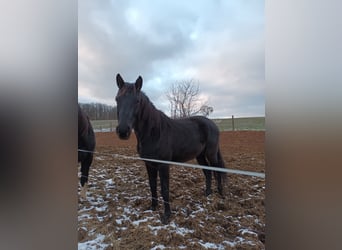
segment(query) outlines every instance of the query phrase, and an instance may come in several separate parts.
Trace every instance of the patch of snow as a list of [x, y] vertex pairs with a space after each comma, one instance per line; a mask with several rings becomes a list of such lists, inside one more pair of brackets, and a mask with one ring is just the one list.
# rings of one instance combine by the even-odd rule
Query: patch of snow
[[107, 177], [105, 174], [99, 174], [98, 173], [97, 178], [102, 178], [103, 179]]
[[184, 236], [189, 233], [194, 233], [194, 230], [192, 230], [185, 228], [180, 227], [176, 227], [176, 233], [182, 235], [180, 236]]
[[116, 219], [116, 223], [120, 225], [125, 221], [130, 221], [130, 217], [129, 217], [124, 214], [123, 213], [121, 217], [123, 218]]
[[174, 232], [182, 236], [186, 236], [185, 235], [190, 233], [194, 233], [194, 230], [192, 230], [182, 227], [180, 227], [173, 222], [172, 221], [169, 225], [159, 226], [154, 226], [148, 225], [148, 228], [152, 231], [154, 235], [157, 235], [159, 230], [164, 229], [170, 232]]
[[162, 229], [165, 229], [166, 226], [154, 226], [148, 225], [148, 228], [152, 231], [154, 235], [157, 235], [157, 232]]
[[105, 217], [107, 216], [98, 216], [97, 214], [96, 218], [97, 216], [98, 221], [103, 222]]
[[133, 225], [138, 226], [139, 226], [140, 223], [145, 222], [146, 222], [152, 219], [153, 221], [154, 217], [146, 217], [146, 218], [138, 220], [132, 222]]
[[223, 241], [222, 243], [231, 247], [233, 247], [237, 244], [236, 243], [228, 241], [224, 240], [226, 241]]
[[167, 248], [163, 245], [158, 245], [150, 249], [153, 250], [161, 249], [165, 249]]
[[214, 249], [223, 250], [226, 248], [221, 244], [217, 244], [208, 242], [204, 242], [200, 240], [198, 243], [206, 249]]
[[78, 221], [80, 221], [86, 219], [91, 219], [94, 217], [88, 214], [83, 214], [78, 216]]
[[102, 212], [106, 211], [106, 210], [108, 206], [106, 205], [101, 206], [103, 207], [97, 207], [94, 209], [98, 212]]
[[89, 208], [85, 207], [79, 210], [82, 212], [90, 211], [90, 210], [94, 209], [94, 206], [90, 206]]
[[251, 231], [247, 229], [241, 229], [237, 231], [242, 235], [249, 235], [258, 236], [258, 234], [253, 231]]
[[113, 179], [108, 179], [104, 180], [106, 183], [106, 185], [113, 185], [114, 183], [113, 184]]
[[254, 246], [256, 245], [255, 242], [248, 240], [245, 239], [241, 237], [236, 237], [234, 241], [234, 242], [238, 243], [242, 243]]
[[99, 234], [98, 234], [96, 238], [92, 240], [84, 242], [78, 243], [78, 250], [82, 250], [99, 249], [104, 249], [108, 246], [110, 245], [103, 243], [104, 238], [105, 240], [105, 235]]

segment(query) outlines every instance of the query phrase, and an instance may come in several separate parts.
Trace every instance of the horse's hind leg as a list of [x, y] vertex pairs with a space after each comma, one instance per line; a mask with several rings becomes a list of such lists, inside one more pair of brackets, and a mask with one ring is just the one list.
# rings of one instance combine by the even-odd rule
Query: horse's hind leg
[[146, 168], [148, 173], [150, 189], [151, 191], [152, 200], [150, 209], [154, 211], [155, 211], [158, 204], [157, 191], [157, 175], [158, 171], [157, 167], [150, 165], [147, 162], [146, 164]]
[[[224, 195], [223, 192], [222, 182], [225, 182], [227, 177], [225, 172], [218, 172], [218, 171], [216, 172], [217, 178], [217, 182], [218, 190], [219, 194], [223, 196]], [[225, 166], [220, 150], [218, 150], [217, 155], [217, 166], [221, 168], [225, 168]]]
[[[224, 168], [224, 164], [220, 151], [218, 150], [217, 152], [210, 154], [207, 156], [210, 163], [210, 166]], [[214, 171], [214, 175], [217, 182], [217, 187], [219, 194], [223, 196], [223, 190], [222, 183], [225, 173], [217, 171]]]
[[223, 195], [222, 179], [221, 172], [215, 171], [214, 170], [215, 179], [216, 177], [217, 185], [218, 192], [222, 197]]
[[[205, 195], [207, 196], [211, 194], [212, 193], [211, 186], [212, 172], [211, 170], [203, 169], [203, 172], [206, 178], [206, 188]], [[203, 152], [198, 156], [196, 157], [197, 161], [200, 165], [203, 165], [208, 166], [208, 163]]]

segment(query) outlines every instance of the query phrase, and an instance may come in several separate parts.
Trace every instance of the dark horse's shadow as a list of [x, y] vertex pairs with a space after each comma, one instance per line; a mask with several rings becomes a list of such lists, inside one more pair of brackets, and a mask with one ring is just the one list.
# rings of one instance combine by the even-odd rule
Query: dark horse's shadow
[[[95, 135], [92, 127], [88, 117], [84, 112], [78, 104], [78, 149], [83, 150], [90, 151], [94, 151], [95, 147]], [[81, 189], [81, 197], [84, 198], [86, 197], [86, 185], [88, 181], [89, 168], [92, 163], [93, 159], [93, 153], [88, 152], [84, 152], [78, 151], [78, 162], [81, 163], [81, 175], [80, 179]]]
[[[168, 117], [162, 112], [156, 109], [149, 99], [141, 90], [143, 81], [140, 75], [134, 84], [125, 82], [118, 73], [116, 77], [117, 85], [119, 89], [116, 98], [117, 106], [118, 124], [116, 131], [120, 139], [128, 139], [133, 128], [137, 139], [137, 149], [140, 156], [144, 158], [148, 158], [180, 162], [184, 162], [196, 158], [200, 165], [204, 165], [224, 168], [224, 163], [219, 148], [219, 131], [214, 122], [202, 116], [197, 116], [181, 119], [172, 119]], [[169, 165], [145, 161], [148, 174], [150, 187], [152, 196], [151, 209], [155, 210], [158, 204], [157, 193], [157, 178], [159, 174], [161, 185], [161, 192], [164, 203], [164, 214], [161, 219], [164, 224], [168, 223], [171, 212], [169, 201]], [[226, 179], [225, 173], [208, 170], [203, 170], [206, 180], [206, 196], [212, 193], [211, 185], [212, 175], [213, 171], [217, 182], [218, 193], [223, 194], [222, 182]]]

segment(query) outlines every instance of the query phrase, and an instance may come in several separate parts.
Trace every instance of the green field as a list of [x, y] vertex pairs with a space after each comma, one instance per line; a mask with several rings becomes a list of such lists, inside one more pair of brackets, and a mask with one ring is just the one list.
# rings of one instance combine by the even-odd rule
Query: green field
[[[237, 130], [265, 130], [265, 117], [246, 117], [242, 118], [234, 118], [234, 129]], [[115, 131], [115, 129], [117, 125], [117, 120], [92, 120], [91, 122], [94, 129], [94, 130], [98, 132], [101, 131], [105, 132], [106, 131]], [[219, 127], [220, 131], [229, 131], [233, 130], [233, 125], [232, 118], [227, 118], [225, 119], [212, 119], [217, 125]]]
[[[234, 118], [234, 130], [265, 130], [265, 117], [245, 117], [243, 118]], [[233, 125], [232, 118], [228, 118], [226, 119], [212, 119], [216, 124], [219, 127], [220, 131], [229, 131], [233, 130]]]

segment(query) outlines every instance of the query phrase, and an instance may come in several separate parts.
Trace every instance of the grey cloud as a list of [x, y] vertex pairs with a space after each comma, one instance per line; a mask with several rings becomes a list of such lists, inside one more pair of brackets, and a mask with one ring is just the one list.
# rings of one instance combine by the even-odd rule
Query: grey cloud
[[[223, 115], [228, 110], [222, 103], [230, 101], [229, 107], [236, 108], [238, 113], [249, 113], [243, 110], [245, 105], [259, 107], [258, 115], [264, 113], [263, 106], [264, 63], [263, 24], [262, 14], [263, 3], [256, 3], [244, 5], [226, 1], [185, 1], [181, 2], [165, 1], [146, 2], [142, 1], [80, 1], [79, 6], [79, 80], [80, 88], [87, 89], [94, 99], [113, 105], [116, 92], [115, 75], [120, 72], [124, 79], [130, 82], [134, 81], [138, 75], [142, 75], [144, 79], [144, 89], [159, 108], [167, 112], [167, 106], [163, 97], [168, 87], [173, 81], [188, 78], [194, 78], [200, 82], [202, 91], [208, 96], [217, 116]], [[249, 20], [251, 14], [255, 15], [256, 20]], [[240, 8], [245, 11], [239, 13]]]

